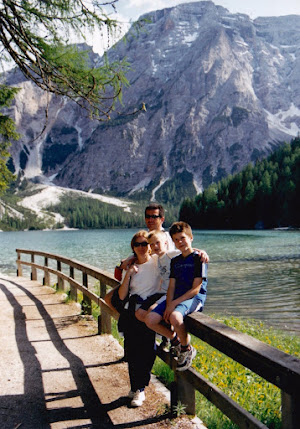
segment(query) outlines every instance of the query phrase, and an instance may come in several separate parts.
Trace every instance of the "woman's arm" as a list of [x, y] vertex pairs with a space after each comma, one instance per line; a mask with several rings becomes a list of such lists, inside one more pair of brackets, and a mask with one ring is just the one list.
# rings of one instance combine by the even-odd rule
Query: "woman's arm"
[[128, 294], [129, 290], [130, 282], [131, 277], [138, 271], [138, 267], [136, 265], [132, 265], [128, 271], [126, 273], [123, 282], [122, 282], [118, 291], [119, 297], [122, 300], [124, 300]]

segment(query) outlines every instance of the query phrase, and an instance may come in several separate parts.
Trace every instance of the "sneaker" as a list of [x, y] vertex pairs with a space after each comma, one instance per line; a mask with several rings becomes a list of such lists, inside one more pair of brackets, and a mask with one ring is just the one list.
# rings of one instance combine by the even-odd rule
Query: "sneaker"
[[189, 346], [192, 347], [188, 350], [184, 352], [181, 352], [178, 358], [177, 365], [177, 371], [183, 371], [187, 369], [191, 366], [192, 362], [192, 361], [196, 355], [196, 351], [194, 347], [193, 346]]
[[131, 402], [131, 406], [134, 407], [140, 407], [143, 403], [145, 399], [145, 392], [143, 391], [137, 390], [134, 394], [133, 398]]
[[130, 390], [127, 396], [129, 397], [127, 398], [133, 399], [135, 392], [131, 390]]
[[170, 352], [173, 357], [177, 357], [178, 358], [181, 352], [181, 343], [179, 343], [179, 344], [175, 346], [171, 346], [170, 348]]

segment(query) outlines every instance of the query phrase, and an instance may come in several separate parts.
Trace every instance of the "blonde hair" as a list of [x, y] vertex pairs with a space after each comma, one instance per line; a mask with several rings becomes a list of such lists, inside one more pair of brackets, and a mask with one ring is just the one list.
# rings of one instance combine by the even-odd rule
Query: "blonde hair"
[[166, 241], [167, 241], [167, 238], [165, 232], [161, 230], [154, 230], [149, 233], [148, 234], [148, 242], [151, 238], [156, 237], [160, 237]]

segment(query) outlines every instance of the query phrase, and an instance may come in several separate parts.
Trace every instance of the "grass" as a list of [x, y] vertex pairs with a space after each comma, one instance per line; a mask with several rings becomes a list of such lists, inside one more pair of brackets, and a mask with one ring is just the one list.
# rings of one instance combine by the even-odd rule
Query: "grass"
[[[197, 355], [193, 362], [193, 368], [215, 385], [221, 390], [268, 427], [274, 429], [279, 429], [281, 425], [281, 393], [279, 389], [259, 376], [192, 335], [192, 343], [197, 351]], [[266, 327], [262, 322], [251, 320], [245, 320], [233, 317], [228, 318], [212, 315], [213, 318], [225, 324], [251, 336], [284, 352], [300, 358], [300, 338]], [[196, 413], [209, 429], [232, 429], [237, 427], [201, 394], [196, 391]], [[153, 371], [167, 386], [173, 379], [173, 373], [167, 365], [159, 359], [156, 360]]]
[[[197, 371], [259, 420], [271, 429], [281, 429], [281, 393], [279, 389], [256, 374], [192, 335], [192, 343], [198, 352], [192, 366]], [[300, 358], [300, 337], [282, 332], [268, 327], [258, 320], [247, 320], [234, 317], [226, 317], [215, 315], [209, 315], [222, 323], [251, 336], [288, 354]], [[201, 394], [196, 391], [196, 412], [198, 416], [209, 429], [233, 429], [238, 428]], [[152, 372], [168, 387], [174, 379], [173, 371], [161, 359], [157, 358]], [[116, 321], [112, 319], [112, 334], [123, 346], [123, 338], [119, 335]], [[99, 314], [99, 308], [92, 302], [92, 314], [96, 319]]]

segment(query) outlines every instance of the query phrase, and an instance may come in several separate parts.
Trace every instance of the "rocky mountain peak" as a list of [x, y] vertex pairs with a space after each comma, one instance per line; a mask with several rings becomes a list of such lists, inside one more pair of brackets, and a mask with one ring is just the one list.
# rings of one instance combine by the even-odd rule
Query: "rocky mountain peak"
[[[75, 104], [50, 96], [49, 119], [44, 133], [39, 135], [44, 123], [44, 111], [47, 96], [29, 82], [16, 82], [22, 89], [12, 110], [23, 138], [12, 147], [12, 157], [16, 171], [22, 169], [27, 177], [40, 176], [59, 185], [78, 189], [123, 195], [147, 191], [147, 196], [160, 198], [169, 185], [176, 186], [183, 194], [202, 189], [212, 182], [237, 171], [250, 162], [266, 155], [283, 141], [289, 141], [300, 132], [300, 16], [260, 18], [252, 20], [245, 14], [231, 14], [228, 10], [209, 1], [183, 4], [144, 15], [149, 20], [138, 37], [128, 36], [127, 43], [120, 42], [108, 52], [110, 60], [126, 57], [132, 68], [128, 75], [131, 86], [124, 93], [123, 116], [115, 115], [109, 123], [90, 121]], [[130, 112], [146, 103], [146, 110], [134, 116]], [[96, 65], [98, 60], [96, 56], [92, 58]], [[14, 81], [11, 74], [8, 81]]]

